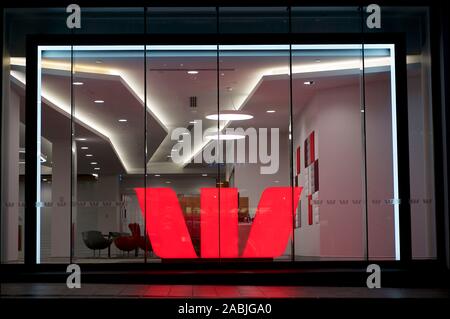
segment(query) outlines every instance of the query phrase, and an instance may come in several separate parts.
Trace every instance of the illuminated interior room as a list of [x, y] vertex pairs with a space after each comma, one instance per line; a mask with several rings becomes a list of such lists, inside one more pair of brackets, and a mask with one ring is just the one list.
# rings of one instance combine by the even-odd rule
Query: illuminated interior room
[[[66, 289], [67, 267], [78, 266], [82, 271], [83, 285], [99, 285], [109, 297], [106, 285], [143, 285], [161, 284], [168, 294], [179, 289], [194, 298], [196, 290], [188, 285], [221, 285], [210, 289], [217, 298], [225, 285], [256, 285], [259, 295], [246, 295], [247, 287], [236, 288], [238, 297], [273, 297], [271, 285], [287, 286], [277, 296], [317, 297], [304, 286], [343, 287], [342, 296], [372, 296], [349, 287], [365, 288], [369, 264], [381, 267], [384, 287], [442, 287], [449, 270], [448, 156], [448, 22], [442, 6], [417, 0], [414, 5], [398, 1], [371, 6], [361, 0], [335, 4], [292, 1], [253, 3], [246, 1], [214, 4], [196, 0], [191, 4], [132, 1], [123, 4], [80, 0], [80, 24], [73, 23], [69, 3], [46, 2], [40, 7], [18, 0], [3, 7], [2, 60], [0, 279], [6, 295], [42, 293], [34, 283], [54, 284], [59, 290], [50, 297], [73, 293]], [[408, 290], [373, 296], [399, 296], [415, 300]]]

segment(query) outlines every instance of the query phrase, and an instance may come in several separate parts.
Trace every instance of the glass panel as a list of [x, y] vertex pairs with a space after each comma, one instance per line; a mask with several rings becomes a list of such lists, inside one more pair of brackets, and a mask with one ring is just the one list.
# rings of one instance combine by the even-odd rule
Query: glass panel
[[295, 183], [303, 187], [297, 214], [295, 234], [295, 252], [296, 260], [360, 260], [366, 258], [366, 225], [364, 203], [364, 162], [362, 136], [360, 69], [362, 65], [360, 44], [340, 44], [332, 45], [324, 43], [311, 45], [293, 45], [292, 58], [293, 118], [293, 141], [295, 158], [294, 173]]
[[399, 186], [398, 176], [397, 139], [397, 125], [396, 121], [397, 115], [396, 94], [395, 49], [393, 44], [364, 44], [364, 89], [366, 153], [367, 159], [367, 197], [369, 258], [373, 260], [395, 260], [400, 258], [400, 234], [398, 194]]
[[340, 7], [292, 7], [292, 33], [323, 33], [327, 34], [334, 33], [357, 33], [361, 32], [361, 17], [359, 7], [355, 6], [347, 7], [344, 6]]
[[[73, 108], [74, 115], [73, 138], [75, 153], [72, 167], [74, 184], [72, 196], [77, 205], [72, 214], [73, 236], [73, 261], [81, 263], [116, 262], [144, 262], [146, 255], [144, 229], [145, 221], [140, 211], [133, 188], [134, 183], [140, 186], [144, 184], [145, 150], [145, 134], [144, 88], [145, 70], [144, 45], [136, 42], [136, 45], [92, 46], [78, 46], [74, 48], [74, 67], [75, 71], [73, 86], [74, 97]], [[84, 34], [144, 34], [144, 8], [103, 8], [82, 8], [82, 29], [75, 29], [75, 33]]]
[[[206, 254], [203, 245], [208, 244], [217, 244], [219, 239], [214, 237], [202, 242], [202, 231], [208, 229], [202, 216], [203, 201], [209, 189], [216, 187], [218, 168], [214, 157], [216, 153], [207, 146], [209, 141], [205, 135], [215, 128], [216, 122], [204, 118], [209, 114], [217, 112], [217, 53], [216, 46], [191, 45], [187, 46], [169, 46], [147, 45], [147, 85], [149, 114], [154, 118], [154, 124], [146, 128], [150, 146], [147, 151], [147, 169], [148, 173], [146, 194], [141, 195], [148, 200], [145, 203], [148, 214], [147, 229], [155, 258], [195, 258], [200, 257], [215, 258], [219, 256]], [[211, 207], [217, 215], [217, 206]]]
[[[76, 47], [71, 65], [71, 48], [67, 46], [42, 48], [40, 92], [42, 96], [40, 110], [39, 158], [33, 164], [40, 167], [37, 252], [39, 262], [49, 263], [86, 262], [130, 262], [159, 261], [163, 258], [210, 258], [259, 257], [291, 260], [399, 259], [399, 219], [397, 157], [394, 48], [391, 43], [365, 44], [341, 41], [337, 38], [315, 43], [293, 43], [291, 83], [289, 45], [224, 46], [184, 45], [149, 45], [144, 55], [144, 45]], [[370, 29], [360, 20], [368, 14], [355, 7], [293, 7], [292, 12], [292, 31], [325, 38], [327, 34], [354, 34], [357, 42], [363, 25], [366, 33], [402, 33], [406, 38], [408, 119], [411, 198], [399, 198], [411, 203], [412, 254], [414, 259], [436, 259], [436, 233], [430, 55], [429, 13], [426, 7], [382, 7], [381, 29]], [[2, 153], [2, 195], [2, 263], [22, 262], [24, 249], [25, 129], [25, 39], [28, 34], [68, 34], [65, 8], [5, 9], [5, 46], [3, 78]], [[197, 7], [155, 8], [147, 8], [147, 33], [215, 34], [218, 26], [221, 33], [287, 33], [289, 29], [289, 12], [286, 7], [228, 7], [219, 9], [219, 26], [215, 7]], [[270, 216], [271, 205], [264, 202], [263, 190], [273, 186], [288, 187], [293, 184], [303, 188], [299, 201], [293, 197], [290, 213], [294, 242], [288, 237], [283, 252], [276, 256], [268, 254], [252, 236], [259, 222], [257, 216]], [[72, 31], [78, 34], [142, 34], [144, 30], [144, 8], [84, 8], [81, 28]], [[154, 216], [145, 213], [167, 189], [176, 200], [181, 223], [152, 228]], [[256, 132], [256, 151], [252, 146], [252, 137], [241, 138], [238, 131], [229, 141], [221, 140], [222, 135], [238, 128]], [[253, 117], [246, 120], [217, 121], [206, 116], [248, 112]], [[172, 244], [177, 237], [182, 248], [162, 248], [165, 232]], [[105, 243], [94, 255], [90, 241]], [[281, 226], [274, 223], [262, 232], [279, 232]], [[245, 145], [245, 157], [239, 158], [239, 142]], [[364, 51], [364, 88], [362, 84], [362, 47]], [[274, 249], [273, 242], [264, 249]]]
[[99, 7], [90, 8], [83, 6], [81, 10], [81, 28], [77, 29], [78, 28], [73, 29], [74, 33], [79, 34], [144, 34], [144, 8], [116, 7], [115, 8]]
[[[294, 181], [304, 187], [297, 214], [295, 234], [295, 254], [297, 260], [359, 260], [367, 258], [367, 214], [365, 202], [365, 188], [364, 115], [361, 111], [362, 99], [361, 71], [362, 63], [362, 48], [358, 35], [361, 31], [361, 14], [358, 7], [292, 7], [292, 33], [317, 34], [314, 45], [297, 43], [293, 46], [292, 59], [294, 170]], [[340, 39], [339, 34], [344, 34], [347, 39], [350, 33], [356, 35], [350, 43]]]
[[[292, 191], [290, 180], [290, 161], [291, 151], [289, 135], [290, 111], [289, 45], [220, 45], [219, 64], [220, 116], [218, 121], [220, 149], [224, 149], [223, 158], [224, 162], [220, 196], [227, 199], [228, 207], [223, 207], [220, 212], [221, 218], [226, 222], [234, 217], [238, 207], [238, 252], [233, 255], [245, 258], [266, 258], [276, 260], [291, 260], [292, 255], [293, 211]], [[230, 249], [230, 239], [223, 236], [220, 243], [223, 250]], [[237, 202], [233, 203], [233, 189], [237, 192]], [[222, 258], [228, 257], [223, 253]]]
[[219, 29], [220, 33], [285, 33], [289, 32], [289, 12], [287, 7], [221, 7], [219, 10]]
[[[435, 204], [433, 143], [432, 102], [431, 87], [432, 89], [430, 50], [430, 33], [429, 28], [430, 20], [428, 8], [424, 7], [381, 7], [381, 29], [371, 29], [365, 25], [364, 33], [401, 33], [406, 40], [407, 68], [407, 79], [408, 126], [409, 146], [410, 192], [411, 198], [400, 198], [401, 202], [409, 201], [411, 209], [411, 233], [412, 255], [413, 259], [436, 259], [436, 218]], [[389, 91], [384, 88], [386, 99]], [[384, 146], [385, 151], [389, 150], [389, 146]], [[389, 75], [384, 85], [388, 85]], [[366, 94], [372, 94], [368, 90]]]
[[153, 126], [157, 122], [149, 116], [145, 117], [144, 106], [144, 46], [74, 46], [74, 80], [73, 84], [74, 102], [73, 106], [74, 118], [74, 145], [75, 153], [73, 167], [74, 188], [73, 195], [78, 204], [72, 218], [74, 237], [74, 261], [80, 263], [115, 262], [143, 262], [145, 255], [144, 219], [138, 205], [133, 187], [142, 187], [144, 180], [145, 149], [152, 148], [144, 139], [145, 126]]
[[147, 15], [148, 19], [147, 24], [147, 32], [151, 34], [164, 33], [184, 34], [213, 33], [217, 32], [216, 8], [212, 7], [151, 7], [147, 9]]
[[68, 32], [65, 23], [65, 8], [23, 8], [19, 9], [8, 8], [4, 10], [4, 33], [2, 83], [2, 142], [2, 187], [1, 232], [2, 236], [1, 243], [1, 263], [23, 263], [25, 247], [25, 211], [24, 207], [25, 187], [25, 156], [26, 152], [25, 143], [25, 98], [26, 92], [25, 77], [26, 63], [25, 56], [27, 35], [34, 34], [49, 34], [53, 33], [64, 34]]
[[40, 76], [38, 80], [38, 96], [41, 102], [38, 106], [38, 153], [40, 164], [38, 171], [40, 178], [40, 184], [37, 191], [40, 204], [37, 208], [37, 263], [69, 263], [70, 259], [71, 237], [70, 221], [71, 213], [71, 152], [71, 69], [70, 46], [66, 46], [59, 49], [52, 49], [48, 47], [38, 47], [41, 49], [38, 64]]

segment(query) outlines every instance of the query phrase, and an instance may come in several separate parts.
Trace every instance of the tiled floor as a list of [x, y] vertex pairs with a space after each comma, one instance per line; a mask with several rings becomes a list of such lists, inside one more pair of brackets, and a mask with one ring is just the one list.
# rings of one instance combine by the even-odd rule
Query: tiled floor
[[64, 284], [40, 283], [10, 283], [1, 285], [1, 298], [81, 298], [183, 298], [450, 298], [450, 290], [442, 289], [416, 289], [394, 288], [369, 289], [361, 287], [297, 287], [275, 286], [241, 286], [199, 285], [148, 285], [104, 284], [83, 284], [80, 289], [70, 289]]

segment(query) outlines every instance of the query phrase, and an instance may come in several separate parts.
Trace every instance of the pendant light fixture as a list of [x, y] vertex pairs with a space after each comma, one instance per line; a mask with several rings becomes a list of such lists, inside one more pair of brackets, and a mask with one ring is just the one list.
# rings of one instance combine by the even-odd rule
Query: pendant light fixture
[[232, 94], [232, 90], [233, 91], [231, 87], [227, 87], [227, 90], [230, 94], [230, 98], [233, 109], [231, 110], [227, 110], [219, 111], [219, 114], [215, 113], [207, 115], [206, 114], [206, 119], [218, 121], [239, 121], [252, 119], [254, 117], [251, 114], [238, 110], [235, 106]]
[[218, 133], [220, 134], [215, 133], [213, 134], [208, 134], [204, 136], [205, 140], [220, 140], [218, 141], [227, 140], [235, 140], [244, 139], [246, 135], [242, 134], [235, 134], [237, 133], [230, 134]]
[[223, 110], [225, 111], [220, 111], [219, 114], [215, 113], [216, 114], [211, 114], [206, 116], [206, 119], [220, 121], [231, 121], [248, 120], [253, 118], [253, 115], [239, 111], [235, 110]]

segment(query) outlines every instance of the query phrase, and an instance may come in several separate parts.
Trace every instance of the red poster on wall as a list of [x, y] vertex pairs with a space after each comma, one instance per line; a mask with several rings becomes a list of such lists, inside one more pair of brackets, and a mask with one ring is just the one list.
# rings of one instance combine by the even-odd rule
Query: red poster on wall
[[313, 216], [312, 199], [312, 195], [308, 195], [308, 224], [311, 225], [313, 224]]
[[319, 191], [319, 163], [317, 158], [314, 162], [314, 188], [313, 192], [315, 192]]
[[315, 158], [315, 135], [313, 130], [304, 142], [304, 154], [305, 168], [307, 167], [314, 162]]
[[309, 139], [309, 145], [309, 163], [313, 163], [315, 159], [315, 136], [314, 131], [310, 134]]

